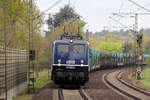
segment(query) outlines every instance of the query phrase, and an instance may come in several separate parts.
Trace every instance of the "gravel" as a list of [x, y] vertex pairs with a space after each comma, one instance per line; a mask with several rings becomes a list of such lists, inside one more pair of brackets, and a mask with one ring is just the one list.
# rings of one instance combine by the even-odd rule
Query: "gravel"
[[53, 94], [53, 89], [56, 89], [56, 85], [55, 87], [54, 83], [51, 83], [42, 88], [38, 90], [32, 98], [31, 100], [52, 100]]
[[126, 98], [121, 95], [118, 94], [111, 89], [107, 87], [105, 83], [103, 81], [103, 75], [107, 73], [109, 73], [115, 70], [116, 69], [111, 69], [113, 70], [102, 70], [92, 73], [91, 73], [89, 82], [85, 85], [85, 92], [94, 100], [127, 100]]
[[[95, 72], [91, 73], [90, 75], [90, 79], [88, 83], [86, 83], [86, 85], [84, 87], [85, 91], [87, 94], [88, 95], [93, 99], [91, 100], [127, 100], [126, 98], [121, 95], [118, 94], [111, 89], [107, 87], [105, 83], [103, 82], [103, 78], [102, 78], [104, 74], [114, 71], [116, 69], [111, 69], [113, 70], [102, 70]], [[57, 89], [56, 85], [54, 83], [50, 83], [52, 84], [49, 84], [37, 91], [33, 97], [32, 100], [52, 100], [53, 96], [53, 90]]]

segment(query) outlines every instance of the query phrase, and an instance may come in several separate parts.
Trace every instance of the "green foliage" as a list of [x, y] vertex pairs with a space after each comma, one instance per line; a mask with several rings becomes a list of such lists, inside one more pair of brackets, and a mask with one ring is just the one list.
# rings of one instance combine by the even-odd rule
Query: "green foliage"
[[[146, 59], [147, 67], [149, 67], [150, 69], [150, 56], [149, 57]], [[149, 52], [149, 56], [150, 54]]]
[[54, 17], [53, 20], [49, 20], [48, 19], [48, 24], [51, 24], [51, 21], [53, 22], [53, 26], [56, 27], [60, 26], [61, 23], [66, 21], [70, 19], [75, 19], [79, 17], [80, 16], [76, 13], [74, 8], [69, 5], [65, 5], [62, 9], [61, 7], [60, 10]]
[[32, 98], [32, 94], [22, 94], [16, 97], [13, 97], [13, 100], [31, 100]]
[[[41, 55], [43, 57], [45, 54], [45, 52], [43, 51], [47, 50], [48, 46], [48, 42], [47, 38], [42, 37], [41, 32], [41, 27], [43, 23], [43, 18], [42, 16], [37, 18], [40, 14], [40, 11], [36, 5], [36, 2], [33, 2], [32, 8], [32, 12], [30, 15], [29, 13], [31, 10], [29, 12], [30, 6], [30, 0], [7, 0], [6, 11], [6, 22], [7, 28], [6, 26], [7, 34], [7, 47], [14, 48], [29, 50], [29, 31], [29, 27], [31, 27], [31, 24], [32, 20], [30, 19], [33, 19], [33, 29], [31, 31], [30, 37], [33, 36], [33, 41], [30, 41], [31, 42], [33, 43], [33, 48], [36, 52], [36, 58], [35, 63], [37, 66], [37, 72], [38, 70], [39, 72], [38, 67], [43, 66], [42, 64], [45, 62], [42, 61], [47, 58], [45, 58], [42, 60], [40, 59]], [[5, 28], [3, 27], [4, 21], [2, 20], [0, 20], [0, 29], [1, 29]], [[3, 17], [3, 9], [0, 9], [0, 17]], [[0, 40], [4, 39], [3, 34], [0, 34]], [[0, 3], [0, 7], [3, 6], [3, 0], [1, 0]], [[49, 61], [47, 60], [45, 63], [45, 64], [49, 65]], [[4, 45], [5, 44], [0, 44], [0, 45]], [[49, 56], [48, 54], [47, 56]]]
[[103, 37], [100, 45], [99, 48], [100, 51], [103, 51], [115, 53], [119, 53], [123, 52], [123, 41], [120, 36], [113, 34], [112, 35], [111, 33]]
[[149, 85], [150, 81], [150, 68], [146, 68], [143, 72], [142, 70], [141, 76], [142, 80], [141, 78], [140, 83], [149, 88], [150, 88], [150, 83]]
[[98, 40], [96, 39], [92, 39], [92, 42], [90, 39], [90, 46], [96, 50], [102, 51], [115, 53], [119, 53], [123, 52], [123, 41], [120, 36], [113, 34], [110, 33], [110, 34], [105, 35], [104, 37]]
[[131, 42], [125, 42], [123, 46], [124, 50], [123, 51], [124, 53], [131, 52], [132, 52], [132, 51], [134, 48], [134, 44]]
[[[125, 46], [123, 46], [127, 49], [123, 51], [126, 52], [134, 52], [136, 47], [138, 46], [136, 42], [137, 42], [136, 39], [136, 34], [134, 34], [134, 32], [130, 30], [119, 30], [111, 31], [107, 30], [103, 30], [100, 32], [96, 32], [92, 34], [89, 35], [93, 38], [100, 38], [106, 35], [111, 33], [119, 36], [122, 37], [123, 40], [129, 43], [127, 45], [125, 42]], [[143, 30], [143, 34], [142, 39], [143, 37], [142, 41], [143, 39], [142, 48], [144, 53], [149, 53], [150, 51], [150, 45], [149, 47], [150, 43], [150, 28], [145, 29]]]
[[[7, 46], [13, 48], [15, 48], [28, 49], [29, 35], [29, 26], [31, 22], [29, 12], [29, 6], [30, 4], [28, 0], [7, 0], [6, 11], [6, 22], [7, 28], [6, 26], [7, 34]], [[40, 30], [42, 23], [43, 25], [43, 21], [42, 17], [38, 18], [39, 19], [34, 20], [33, 32], [33, 36], [35, 36], [41, 33]], [[33, 5], [33, 16], [38, 16], [40, 13], [39, 9], [36, 6], [34, 2]], [[4, 23], [1, 19], [0, 22], [0, 29], [1, 29], [5, 28], [3, 26]], [[3, 17], [3, 9], [0, 9], [0, 17]], [[0, 1], [0, 6], [3, 6], [3, 0]], [[0, 39], [4, 38], [1, 33]]]
[[89, 44], [91, 49], [95, 50], [99, 50], [100, 42], [101, 44], [100, 38], [91, 38], [90, 36], [89, 40]]
[[49, 83], [50, 83], [50, 78], [49, 80], [48, 74], [51, 74], [47, 72], [49, 71], [45, 70], [47, 71], [40, 72], [39, 75], [40, 76], [36, 79], [35, 86], [36, 91], [37, 90], [41, 88], [42, 88]]
[[122, 45], [123, 47], [122, 42], [104, 42], [102, 41], [99, 47], [99, 50], [102, 51], [116, 53], [122, 53], [123, 49], [122, 47]]
[[[150, 81], [150, 68], [148, 67], [146, 67], [141, 73], [141, 80], [137, 80], [135, 76], [134, 77], [135, 73], [135, 72], [128, 75], [128, 79], [132, 80], [134, 83], [138, 83], [138, 85], [141, 85], [143, 88], [143, 86], [147, 88], [150, 88], [150, 83], [149, 85]], [[141, 84], [139, 84], [139, 83], [140, 83]]]
[[149, 52], [150, 54], [150, 37], [144, 34], [143, 35], [142, 43], [143, 51], [143, 52], [148, 54]]
[[[44, 87], [46, 85], [51, 82], [48, 78], [48, 71], [44, 71], [39, 73], [39, 79], [38, 77], [35, 84], [35, 88], [38, 92], [39, 89]], [[35, 94], [31, 94], [25, 93], [23, 94], [22, 94], [13, 98], [13, 100], [31, 100], [33, 95]]]
[[83, 31], [83, 27], [84, 27], [86, 23], [83, 21], [79, 19], [80, 20], [74, 20], [76, 21], [69, 20], [62, 24], [58, 27], [56, 28], [54, 32], [51, 33], [49, 38], [50, 38], [51, 43], [52, 43], [56, 40], [60, 38], [60, 35], [64, 34], [64, 26], [65, 28], [65, 32], [72, 32], [74, 34], [78, 34], [78, 26], [80, 28], [79, 32], [80, 31], [79, 35], [80, 34], [84, 37], [85, 37]]
[[50, 48], [49, 48], [45, 50], [44, 50], [40, 56], [39, 59], [39, 63], [40, 67], [39, 65], [39, 70], [41, 70], [45, 68], [46, 70], [49, 66], [50, 68], [51, 63], [52, 65], [52, 61], [51, 57], [52, 59], [52, 54]]

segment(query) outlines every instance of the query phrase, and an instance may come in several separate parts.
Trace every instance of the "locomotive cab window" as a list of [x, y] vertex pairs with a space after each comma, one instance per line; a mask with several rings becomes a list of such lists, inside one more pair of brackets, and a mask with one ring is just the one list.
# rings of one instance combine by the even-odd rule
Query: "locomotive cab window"
[[75, 53], [84, 53], [85, 49], [84, 45], [83, 45], [76, 44], [72, 46], [72, 52]]
[[60, 44], [59, 46], [58, 44], [58, 52], [61, 53], [65, 53], [69, 52], [69, 45], [64, 44]]
[[77, 53], [84, 53], [85, 49], [85, 46], [80, 44], [69, 45], [67, 44], [59, 44], [57, 48], [58, 48], [58, 53], [66, 53], [70, 52]]

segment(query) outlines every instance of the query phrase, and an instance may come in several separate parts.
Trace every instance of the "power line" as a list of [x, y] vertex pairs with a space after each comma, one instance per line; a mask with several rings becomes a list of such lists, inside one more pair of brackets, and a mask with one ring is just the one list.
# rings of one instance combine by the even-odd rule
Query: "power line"
[[149, 12], [150, 12], [150, 10], [142, 6], [135, 2], [131, 0], [127, 0], [139, 7]]
[[[120, 14], [123, 14], [123, 15], [135, 15], [134, 17], [135, 17], [135, 27], [134, 27], [135, 32], [137, 32], [138, 29], [138, 21], [137, 20], [138, 15], [142, 14], [141, 15], [144, 15], [147, 14], [147, 13], [113, 13], [113, 15], [120, 15]], [[148, 14], [150, 14], [148, 13]]]
[[53, 5], [51, 6], [43, 12], [41, 13], [43, 14], [41, 14], [34, 19], [41, 17], [42, 15], [46, 15], [44, 14], [55, 6], [63, 0], [60, 0], [58, 1]]
[[47, 12], [49, 10], [55, 6], [63, 0], [60, 0], [58, 1], [53, 5], [44, 11], [43, 13]]
[[[135, 9], [133, 12], [136, 12], [142, 9], [140, 8]], [[144, 6], [147, 7], [150, 5], [148, 4], [146, 5]]]
[[128, 27], [117, 20], [113, 18], [110, 16], [108, 17], [111, 19], [122, 26], [126, 28], [128, 28]]
[[130, 15], [136, 15], [134, 14], [143, 15], [150, 15], [150, 13], [113, 13], [113, 15], [123, 15], [121, 14]]

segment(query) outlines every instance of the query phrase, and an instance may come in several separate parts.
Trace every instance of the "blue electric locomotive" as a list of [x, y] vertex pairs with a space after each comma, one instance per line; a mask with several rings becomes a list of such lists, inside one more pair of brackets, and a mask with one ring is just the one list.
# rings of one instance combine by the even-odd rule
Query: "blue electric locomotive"
[[[75, 40], [73, 35], [69, 36], [67, 35], [67, 39], [56, 40], [54, 43], [53, 52], [53, 59], [52, 74], [51, 78], [55, 83], [60, 85], [61, 84], [70, 83], [74, 84], [83, 85], [89, 80], [89, 69], [90, 71], [88, 60], [89, 62], [88, 51], [88, 42], [81, 39], [81, 40], [76, 39]], [[78, 35], [77, 37], [79, 37]], [[69, 40], [68, 38], [69, 37]]]

